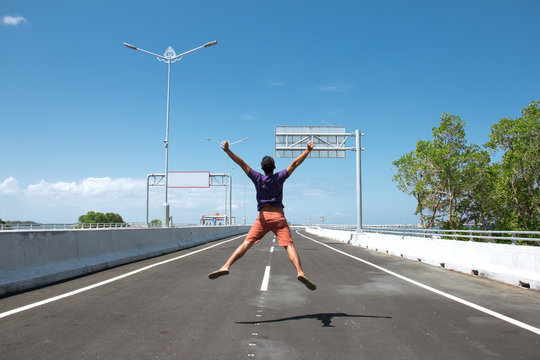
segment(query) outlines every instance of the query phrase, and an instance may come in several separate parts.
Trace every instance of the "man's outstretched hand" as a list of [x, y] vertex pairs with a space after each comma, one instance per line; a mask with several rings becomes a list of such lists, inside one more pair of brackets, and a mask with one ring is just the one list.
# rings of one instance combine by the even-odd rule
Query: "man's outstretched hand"
[[307, 150], [309, 150], [311, 152], [313, 150], [314, 146], [313, 142], [311, 141], [309, 141], [307, 145]]
[[243, 171], [248, 175], [251, 170], [251, 168], [238, 156], [231, 151], [229, 142], [226, 140], [222, 142], [221, 147], [233, 161], [241, 167]]
[[221, 147], [226, 153], [229, 149], [229, 143], [226, 139], [226, 141], [223, 141], [221, 145]]

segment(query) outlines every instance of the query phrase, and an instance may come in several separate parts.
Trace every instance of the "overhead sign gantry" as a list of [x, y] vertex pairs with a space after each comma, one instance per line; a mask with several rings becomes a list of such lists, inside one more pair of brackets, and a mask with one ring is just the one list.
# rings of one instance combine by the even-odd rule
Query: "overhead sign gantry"
[[[208, 188], [212, 186], [224, 186], [228, 188], [229, 213], [225, 212], [225, 224], [231, 225], [232, 213], [232, 177], [226, 173], [222, 173], [212, 174], [207, 171], [171, 171], [169, 174], [169, 181], [168, 188]], [[149, 227], [149, 188], [153, 186], [165, 186], [165, 174], [148, 174], [147, 179], [146, 217], [146, 222]], [[170, 216], [168, 219], [167, 227], [172, 226], [172, 220]], [[226, 204], [224, 209], [227, 209]]]
[[[306, 148], [308, 142], [312, 140], [314, 148], [308, 157], [317, 158], [344, 158], [347, 151], [356, 151], [357, 202], [357, 231], [361, 231], [362, 227], [362, 198], [361, 175], [361, 136], [365, 135], [358, 130], [351, 133], [345, 132], [345, 127], [339, 126], [275, 126], [275, 156], [279, 158], [295, 158], [301, 154]], [[355, 146], [351, 147], [347, 146], [347, 140], [352, 137], [355, 137]]]

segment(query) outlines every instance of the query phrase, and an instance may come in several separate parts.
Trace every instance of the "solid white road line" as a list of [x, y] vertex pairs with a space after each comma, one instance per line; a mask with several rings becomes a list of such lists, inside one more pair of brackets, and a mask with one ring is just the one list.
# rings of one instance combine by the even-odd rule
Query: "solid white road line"
[[261, 286], [260, 291], [267, 291], [268, 289], [269, 280], [270, 276], [270, 266], [266, 266], [264, 276], [263, 275], [263, 280]]
[[297, 229], [296, 233], [310, 240], [326, 247], [332, 250], [380, 270], [400, 279], [452, 300], [475, 309], [519, 327], [537, 334], [540, 335], [540, 329], [504, 315], [468, 301], [442, 291], [441, 291], [419, 282], [401, 275], [372, 263], [342, 251], [302, 234]]
[[34, 308], [78, 294], [128, 277], [152, 268], [193, 255], [198, 253], [229, 242], [245, 236], [246, 235], [241, 235], [228, 240], [223, 241], [213, 245], [176, 257], [150, 265], [141, 268], [115, 277], [110, 279], [75, 290], [53, 297], [17, 308], [6, 312], [0, 313], [0, 318], [2, 318], [27, 310]]

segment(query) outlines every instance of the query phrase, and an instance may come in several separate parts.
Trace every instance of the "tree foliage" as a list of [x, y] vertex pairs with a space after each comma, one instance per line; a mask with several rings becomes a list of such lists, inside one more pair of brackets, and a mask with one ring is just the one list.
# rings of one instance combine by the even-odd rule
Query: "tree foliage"
[[[393, 179], [397, 184], [398, 189], [415, 198], [417, 202], [415, 214], [419, 216], [422, 226], [429, 228], [436, 226], [447, 229], [457, 229], [470, 224], [483, 229], [494, 228], [512, 230], [538, 230], [540, 226], [540, 110], [538, 101], [532, 103], [522, 110], [522, 117], [517, 119], [502, 119], [491, 127], [490, 141], [483, 148], [466, 142], [465, 122], [458, 116], [443, 113], [438, 127], [432, 128], [432, 137], [430, 141], [418, 140], [415, 150], [404, 155], [392, 163], [396, 169]], [[502, 162], [491, 163], [490, 152], [503, 151]]]
[[78, 222], [83, 224], [94, 223], [124, 223], [124, 221], [119, 214], [109, 212], [104, 214], [105, 213], [100, 212], [88, 211], [86, 215], [82, 215], [78, 218]]
[[505, 151], [499, 167], [499, 186], [504, 193], [500, 204], [512, 210], [512, 214], [504, 220], [508, 225], [518, 229], [531, 230], [538, 230], [540, 218], [540, 113], [539, 102], [534, 101], [522, 110], [522, 117], [515, 119], [504, 118], [491, 127], [490, 141], [485, 146], [494, 151]]

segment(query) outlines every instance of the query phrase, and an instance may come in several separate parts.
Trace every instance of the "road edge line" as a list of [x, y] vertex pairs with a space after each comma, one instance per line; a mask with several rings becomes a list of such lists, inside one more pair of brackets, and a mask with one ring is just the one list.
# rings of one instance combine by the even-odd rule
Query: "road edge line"
[[337, 252], [352, 258], [365, 264], [387, 273], [393, 276], [427, 290], [477, 310], [524, 329], [532, 332], [540, 336], [540, 329], [512, 318], [471, 302], [421, 283], [417, 281], [396, 273], [392, 271], [355, 256], [334, 248], [328, 245], [300, 233], [299, 230], [295, 230], [297, 234]]
[[190, 256], [237, 239], [247, 235], [243, 234], [207, 247], [193, 251], [189, 253], [185, 254], [149, 265], [143, 267], [115, 277], [75, 290], [30, 304], [4, 312], [0, 314], [0, 319], [31, 309], [75, 295], [128, 277], [155, 267]]

